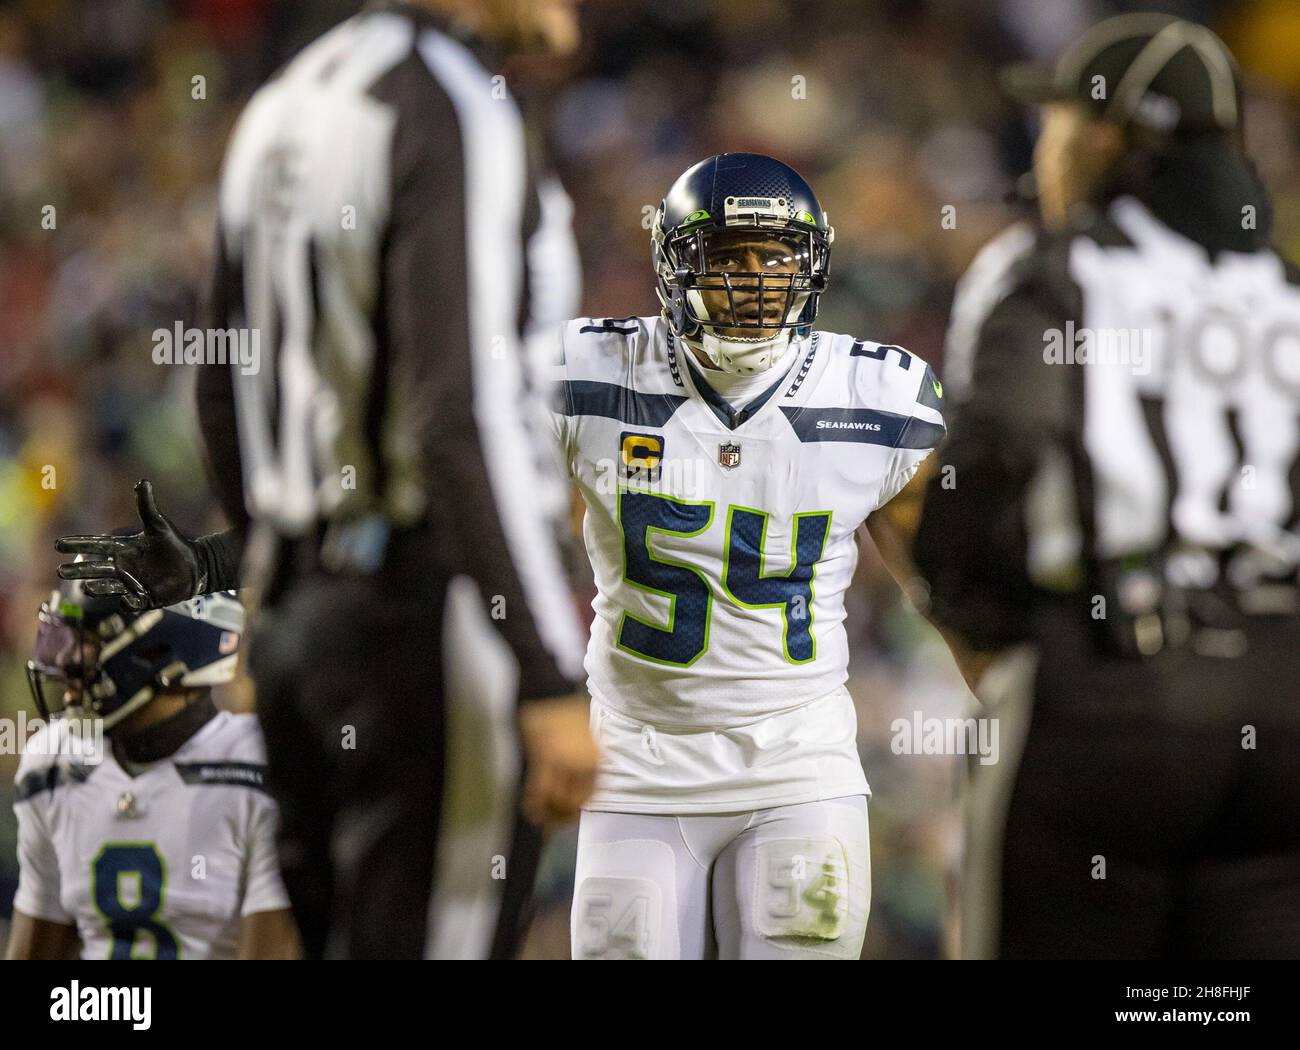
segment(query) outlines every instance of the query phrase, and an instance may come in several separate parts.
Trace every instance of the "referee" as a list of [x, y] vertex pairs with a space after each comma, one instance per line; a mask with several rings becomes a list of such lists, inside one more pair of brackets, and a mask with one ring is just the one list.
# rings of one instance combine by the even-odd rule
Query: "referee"
[[[134, 607], [163, 605], [242, 583], [255, 587], [261, 605], [249, 655], [269, 757], [268, 782], [281, 808], [280, 860], [308, 957], [419, 958], [453, 942], [462, 956], [512, 956], [537, 857], [537, 824], [573, 818], [590, 791], [597, 761], [579, 680], [583, 642], [560, 557], [566, 492], [545, 451], [544, 405], [534, 396], [526, 345], [536, 332], [577, 312], [577, 263], [564, 191], [538, 171], [520, 110], [497, 71], [503, 54], [519, 48], [572, 48], [578, 31], [572, 1], [426, 0], [375, 4], [313, 42], [252, 97], [232, 135], [221, 177], [212, 329], [249, 330], [260, 337], [261, 367], [205, 363], [198, 381], [199, 415], [216, 491], [233, 529], [189, 541], [158, 511], [148, 481], [136, 487], [144, 529], [131, 537], [66, 537], [57, 546], [88, 560], [59, 569], [97, 593], [121, 593]], [[482, 624], [497, 626], [516, 659], [525, 767], [522, 820], [501, 846], [464, 857], [485, 890], [458, 912], [439, 900], [438, 833], [446, 828], [447, 684], [453, 678], [485, 693], [502, 691]], [[466, 639], [480, 639], [482, 652], [459, 652]], [[449, 613], [453, 600], [472, 626]]]
[[1265, 958], [1300, 957], [1300, 619], [1296, 577], [1300, 556], [1300, 295], [1294, 270], [1269, 248], [1269, 202], [1243, 149], [1240, 79], [1231, 53], [1209, 29], [1162, 15], [1124, 15], [1091, 28], [1050, 70], [1008, 70], [1007, 87], [1045, 106], [1034, 160], [1042, 227], [1015, 226], [986, 249], [958, 290], [946, 369], [956, 415], [926, 493], [914, 557], [929, 585], [931, 616], [970, 651], [965, 668], [1003, 740], [1001, 762], [972, 768], [962, 938], [967, 957]]

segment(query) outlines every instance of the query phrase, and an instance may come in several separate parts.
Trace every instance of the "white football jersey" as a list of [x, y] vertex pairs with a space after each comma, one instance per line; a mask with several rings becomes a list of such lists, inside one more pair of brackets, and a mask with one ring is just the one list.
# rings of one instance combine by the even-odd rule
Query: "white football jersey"
[[265, 757], [262, 735], [254, 715], [219, 712], [169, 758], [154, 763], [132, 778], [109, 752], [95, 765], [73, 758], [43, 736], [68, 731], [60, 719], [41, 729], [26, 748], [16, 777], [15, 810], [18, 816], [20, 877], [13, 908], [30, 916], [77, 927], [84, 958], [233, 959], [242, 916], [289, 907], [275, 855], [276, 807], [263, 788]]
[[586, 501], [585, 540], [599, 590], [586, 664], [592, 696], [604, 707], [633, 720], [668, 727], [722, 728], [746, 725], [828, 696], [844, 685], [848, 662], [844, 598], [857, 562], [856, 529], [904, 486], [943, 435], [941, 385], [925, 362], [901, 348], [819, 331], [799, 340], [793, 364], [738, 412], [698, 377], [698, 364], [658, 317], [569, 321], [562, 335], [562, 412], [555, 421], [567, 465]]

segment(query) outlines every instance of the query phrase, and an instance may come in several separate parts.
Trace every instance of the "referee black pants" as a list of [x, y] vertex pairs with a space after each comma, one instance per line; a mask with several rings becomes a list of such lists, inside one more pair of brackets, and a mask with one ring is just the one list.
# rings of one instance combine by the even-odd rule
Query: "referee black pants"
[[[1007, 958], [1188, 959], [1300, 958], [1300, 642], [1295, 622], [1280, 619], [1253, 624], [1248, 654], [1235, 660], [1178, 651], [1144, 662], [1098, 657], [1084, 631], [1063, 621], [1042, 646], [1027, 694], [1033, 701], [1018, 712], [1012, 696], [1001, 710], [1004, 770], [975, 769], [973, 795], [981, 795], [980, 779], [1006, 778], [1001, 805], [987, 806], [971, 826], [971, 853], [997, 869], [993, 878], [978, 871], [992, 900], [971, 909], [971, 923], [991, 922], [991, 929], [964, 931], [963, 942], [985, 941], [983, 953]], [[1016, 719], [1028, 719], [1017, 734]]]
[[[434, 907], [436, 862], [447, 794], [447, 712], [442, 639], [447, 587], [432, 574], [337, 576], [314, 571], [283, 586], [261, 610], [251, 636], [250, 662], [268, 754], [268, 785], [280, 808], [279, 854], [283, 875], [308, 958], [420, 959], [429, 951], [431, 909], [442, 911], [441, 922], [457, 922], [457, 915]], [[483, 941], [482, 956], [511, 957], [515, 953], [541, 842], [532, 828], [518, 821], [495, 908], [495, 928]], [[492, 858], [484, 856], [479, 867], [485, 880], [494, 878]]]

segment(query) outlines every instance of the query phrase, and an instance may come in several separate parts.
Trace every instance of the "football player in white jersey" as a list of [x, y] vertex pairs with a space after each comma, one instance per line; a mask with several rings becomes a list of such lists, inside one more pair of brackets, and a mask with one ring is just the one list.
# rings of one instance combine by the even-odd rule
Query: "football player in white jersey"
[[[297, 936], [275, 856], [276, 807], [263, 790], [264, 748], [255, 715], [217, 711], [209, 686], [232, 679], [245, 613], [233, 591], [210, 594], [159, 610], [131, 613], [115, 598], [88, 598], [77, 583], [65, 583], [40, 610], [37, 643], [27, 674], [45, 725], [27, 741], [14, 785], [20, 875], [7, 954], [10, 959], [66, 958], [78, 949], [82, 958], [134, 959], [291, 958], [298, 956]], [[101, 727], [108, 746], [93, 749], [94, 727]]]
[[943, 434], [940, 384], [926, 364], [902, 348], [811, 329], [826, 281], [833, 231], [811, 187], [789, 166], [766, 156], [739, 153], [711, 157], [683, 173], [662, 202], [653, 231], [653, 259], [663, 311], [659, 317], [572, 321], [562, 330], [555, 425], [563, 455], [586, 504], [584, 535], [599, 591], [586, 665], [592, 697], [592, 722], [603, 756], [597, 791], [582, 815], [571, 931], [574, 958], [859, 958], [870, 905], [867, 786], [856, 748], [856, 717], [848, 692], [844, 597], [857, 563], [856, 532], [904, 487]]

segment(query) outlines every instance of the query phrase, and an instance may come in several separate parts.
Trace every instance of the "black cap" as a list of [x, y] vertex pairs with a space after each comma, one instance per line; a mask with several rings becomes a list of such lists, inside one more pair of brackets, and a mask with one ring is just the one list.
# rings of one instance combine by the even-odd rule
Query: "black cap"
[[1076, 101], [1089, 105], [1099, 117], [1122, 125], [1135, 124], [1160, 132], [1228, 130], [1239, 127], [1239, 71], [1232, 54], [1220, 38], [1204, 26], [1163, 14], [1126, 14], [1107, 19], [1092, 27], [1062, 55], [1055, 66], [1021, 65], [1006, 67], [1001, 74], [1003, 88], [1014, 97], [1029, 102]]

